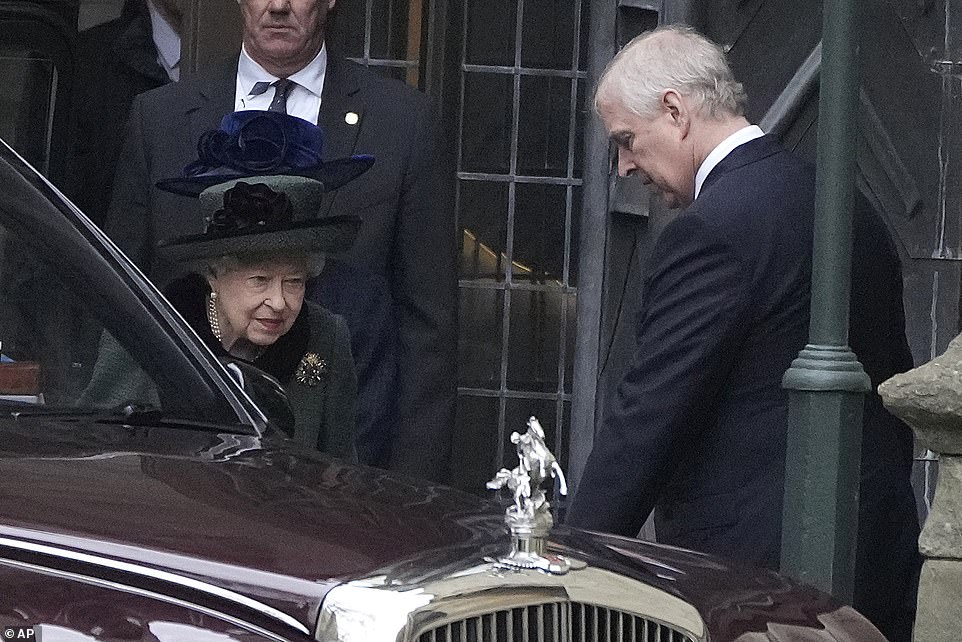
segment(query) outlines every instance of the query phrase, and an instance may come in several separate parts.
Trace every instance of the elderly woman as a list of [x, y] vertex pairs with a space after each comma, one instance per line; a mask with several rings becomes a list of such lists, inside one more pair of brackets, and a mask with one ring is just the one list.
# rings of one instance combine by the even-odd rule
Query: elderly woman
[[357, 229], [357, 219], [334, 217], [293, 222], [294, 209], [309, 208], [316, 212], [325, 187], [313, 179], [289, 176], [270, 176], [231, 182], [206, 189], [201, 196], [202, 209], [219, 207], [211, 213], [211, 221], [203, 234], [175, 238], [158, 249], [163, 256], [184, 263], [193, 273], [170, 284], [164, 291], [171, 302], [218, 356], [244, 359], [276, 378], [283, 385], [295, 413], [295, 440], [333, 455], [353, 457], [356, 377], [350, 351], [350, 336], [345, 320], [304, 299], [306, 281], [320, 272], [325, 254], [348, 248]]
[[163, 292], [215, 354], [223, 358], [246, 360], [277, 379], [285, 389], [295, 415], [294, 438], [303, 444], [337, 456], [354, 458], [354, 422], [357, 386], [347, 325], [340, 317], [304, 299], [306, 281], [320, 272], [326, 254], [343, 251], [352, 244], [361, 220], [352, 216], [317, 217], [324, 194], [365, 171], [374, 160], [367, 156], [320, 163], [320, 130], [311, 124], [286, 115], [261, 112], [242, 112], [226, 116], [220, 130], [206, 133], [199, 146], [200, 159], [186, 168], [184, 176], [157, 183], [163, 189], [198, 198], [207, 224], [203, 233], [180, 236], [159, 244], [158, 255], [185, 268], [189, 274], [169, 284]]

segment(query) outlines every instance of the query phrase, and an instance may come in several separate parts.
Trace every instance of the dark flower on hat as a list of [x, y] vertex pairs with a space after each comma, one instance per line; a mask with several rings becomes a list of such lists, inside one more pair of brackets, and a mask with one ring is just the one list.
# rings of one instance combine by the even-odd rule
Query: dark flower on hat
[[280, 113], [260, 111], [243, 111], [230, 113], [223, 119], [220, 129], [206, 132], [198, 142], [198, 159], [184, 168], [184, 176], [189, 177], [201, 175], [224, 168], [245, 174], [263, 174], [296, 173], [318, 166], [321, 162], [320, 151], [323, 146], [323, 137], [320, 129], [309, 122]]
[[249, 184], [245, 182], [239, 182], [223, 193], [223, 208], [214, 212], [207, 229], [208, 234], [226, 235], [241, 232], [249, 232], [259, 229], [266, 231], [277, 228], [291, 222], [293, 217], [293, 210], [291, 202], [287, 195], [282, 192], [276, 192], [266, 185], [261, 183]]

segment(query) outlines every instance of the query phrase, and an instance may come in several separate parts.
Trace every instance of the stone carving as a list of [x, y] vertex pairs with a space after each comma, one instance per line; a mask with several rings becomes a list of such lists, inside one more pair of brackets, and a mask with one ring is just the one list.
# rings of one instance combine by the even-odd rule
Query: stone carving
[[893, 377], [879, 386], [879, 392], [886, 407], [912, 427], [920, 444], [940, 454], [938, 479], [934, 500], [919, 540], [919, 548], [925, 559], [919, 584], [918, 609], [913, 639], [929, 642], [954, 642], [962, 638], [962, 612], [957, 608], [962, 600], [962, 482], [962, 334], [950, 343], [945, 353], [933, 360], [905, 373]]

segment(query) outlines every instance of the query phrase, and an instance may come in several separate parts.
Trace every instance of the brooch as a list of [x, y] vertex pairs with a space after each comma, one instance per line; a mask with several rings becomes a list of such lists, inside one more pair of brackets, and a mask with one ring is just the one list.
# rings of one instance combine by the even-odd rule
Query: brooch
[[312, 387], [316, 386], [324, 377], [327, 373], [328, 369], [327, 362], [316, 353], [312, 352], [308, 352], [303, 357], [299, 363], [295, 372], [295, 377], [298, 383]]

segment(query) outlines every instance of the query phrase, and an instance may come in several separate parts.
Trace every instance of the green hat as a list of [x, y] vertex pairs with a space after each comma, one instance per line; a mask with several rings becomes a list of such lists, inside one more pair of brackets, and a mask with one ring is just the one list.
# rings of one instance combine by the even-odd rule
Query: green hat
[[282, 255], [296, 250], [311, 253], [334, 253], [349, 249], [355, 238], [361, 221], [358, 216], [342, 215], [317, 218], [325, 188], [323, 183], [308, 177], [284, 175], [270, 175], [237, 179], [211, 186], [200, 192], [199, 200], [207, 225], [204, 233], [177, 237], [163, 242], [158, 246], [158, 253], [170, 261], [189, 261], [237, 254], [275, 252]]

